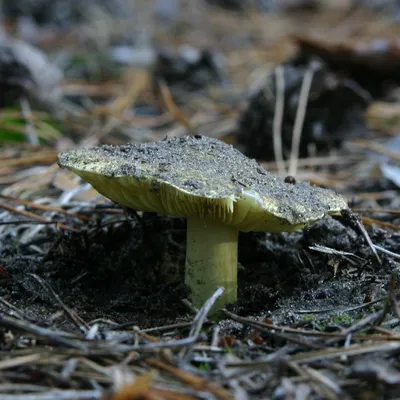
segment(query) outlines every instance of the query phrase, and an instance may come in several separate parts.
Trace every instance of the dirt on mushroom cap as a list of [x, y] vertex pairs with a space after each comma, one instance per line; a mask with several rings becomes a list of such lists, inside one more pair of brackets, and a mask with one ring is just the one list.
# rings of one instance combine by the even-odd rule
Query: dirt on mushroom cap
[[[180, 195], [180, 202], [203, 199], [202, 208], [211, 202], [220, 203], [220, 208], [215, 213], [234, 213], [236, 206], [245, 200], [252, 202], [251, 208], [257, 203], [257, 213], [260, 209], [269, 214], [269, 220], [276, 218], [282, 225], [270, 231], [292, 230], [319, 219], [328, 213], [334, 212], [347, 207], [345, 200], [337, 194], [329, 190], [311, 186], [307, 183], [288, 183], [276, 175], [268, 172], [254, 160], [248, 158], [233, 147], [219, 140], [203, 136], [187, 136], [142, 144], [128, 144], [120, 146], [106, 145], [89, 149], [72, 150], [59, 155], [59, 165], [70, 169], [92, 184], [101, 193], [121, 204], [129, 206], [126, 193], [113, 197], [112, 193], [117, 186], [133, 184], [145, 187], [155, 195], [167, 187]], [[264, 230], [263, 223], [246, 225], [239, 222], [238, 230]], [[181, 210], [173, 207], [169, 213], [186, 216], [191, 210], [185, 211], [183, 205]], [[107, 185], [115, 188], [109, 193], [105, 189]], [[152, 199], [147, 198], [141, 203], [132, 203], [137, 205]], [[238, 225], [237, 220], [231, 223]]]

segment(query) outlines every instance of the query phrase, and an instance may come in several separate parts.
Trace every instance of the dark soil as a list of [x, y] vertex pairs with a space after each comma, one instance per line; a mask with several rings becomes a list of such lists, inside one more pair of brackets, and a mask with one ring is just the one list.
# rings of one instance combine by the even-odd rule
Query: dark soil
[[[185, 317], [189, 311], [180, 300], [188, 296], [183, 280], [185, 249], [185, 220], [146, 213], [141, 216], [133, 214], [128, 219], [108, 220], [106, 225], [90, 226], [82, 233], [48, 232], [27, 245], [16, 244], [10, 237], [1, 247], [0, 258], [2, 273], [0, 296], [21, 309], [34, 319], [50, 318], [60, 307], [31, 274], [36, 274], [46, 281], [67, 305], [87, 321], [99, 318], [110, 319], [118, 323], [134, 321], [135, 325], [146, 327], [171, 323]], [[239, 239], [239, 302], [229, 307], [242, 315], [252, 315], [275, 311], [276, 318], [287, 321], [305, 318], [303, 314], [295, 314], [299, 310], [329, 309], [355, 306], [380, 297], [384, 294], [391, 272], [396, 270], [394, 262], [382, 255], [382, 265], [378, 264], [363, 238], [337, 218], [328, 217], [305, 230], [284, 234], [242, 233]], [[374, 243], [394, 252], [400, 253], [400, 234], [374, 230], [370, 234]], [[340, 256], [312, 251], [307, 248], [316, 244], [355, 254], [355, 256]], [[37, 255], [32, 248], [34, 244], [47, 250], [45, 255]], [[320, 317], [316, 313], [312, 320], [317, 323]], [[60, 319], [58, 324], [67, 324], [66, 320]]]

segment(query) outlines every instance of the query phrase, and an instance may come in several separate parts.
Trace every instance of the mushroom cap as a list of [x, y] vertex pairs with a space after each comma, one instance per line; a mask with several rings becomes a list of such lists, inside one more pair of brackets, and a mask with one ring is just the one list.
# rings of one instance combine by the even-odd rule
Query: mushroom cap
[[312, 186], [307, 183], [286, 182], [278, 176], [268, 172], [254, 160], [248, 158], [232, 146], [218, 140], [204, 136], [186, 136], [155, 142], [115, 146], [105, 145], [89, 149], [81, 149], [60, 153], [58, 162], [61, 167], [68, 168], [88, 182], [100, 193], [115, 202], [127, 207], [142, 211], [162, 213], [170, 215], [189, 217], [193, 216], [218, 220], [234, 227], [241, 231], [260, 231], [279, 232], [295, 230], [324, 217], [326, 214], [336, 212], [347, 207], [346, 201], [339, 195], [329, 190]]

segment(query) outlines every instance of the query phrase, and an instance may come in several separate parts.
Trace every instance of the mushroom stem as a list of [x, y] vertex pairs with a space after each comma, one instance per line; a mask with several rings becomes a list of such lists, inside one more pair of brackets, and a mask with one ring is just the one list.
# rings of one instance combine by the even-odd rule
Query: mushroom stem
[[196, 308], [200, 308], [207, 299], [211, 296], [218, 286], [223, 286], [225, 289], [224, 295], [219, 298], [214, 306], [214, 311], [230, 303], [235, 302], [237, 298], [238, 230], [232, 227], [217, 221], [193, 217], [187, 217], [187, 240], [185, 282], [191, 291], [191, 299], [192, 303]]

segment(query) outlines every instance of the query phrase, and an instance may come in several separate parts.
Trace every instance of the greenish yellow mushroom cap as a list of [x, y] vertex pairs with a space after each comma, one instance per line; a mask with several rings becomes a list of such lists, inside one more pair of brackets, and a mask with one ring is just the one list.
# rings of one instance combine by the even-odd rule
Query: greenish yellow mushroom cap
[[240, 231], [260, 231], [279, 232], [295, 230], [315, 221], [330, 213], [336, 212], [347, 207], [345, 200], [339, 195], [329, 190], [312, 186], [307, 183], [286, 183], [282, 178], [267, 171], [255, 161], [246, 157], [232, 146], [216, 139], [203, 136], [187, 136], [142, 144], [128, 144], [117, 147], [106, 145], [89, 149], [79, 149], [59, 154], [59, 165], [69, 169], [91, 184], [97, 191], [115, 202], [127, 207], [142, 211], [155, 212], [176, 216], [197, 217], [219, 221]]

